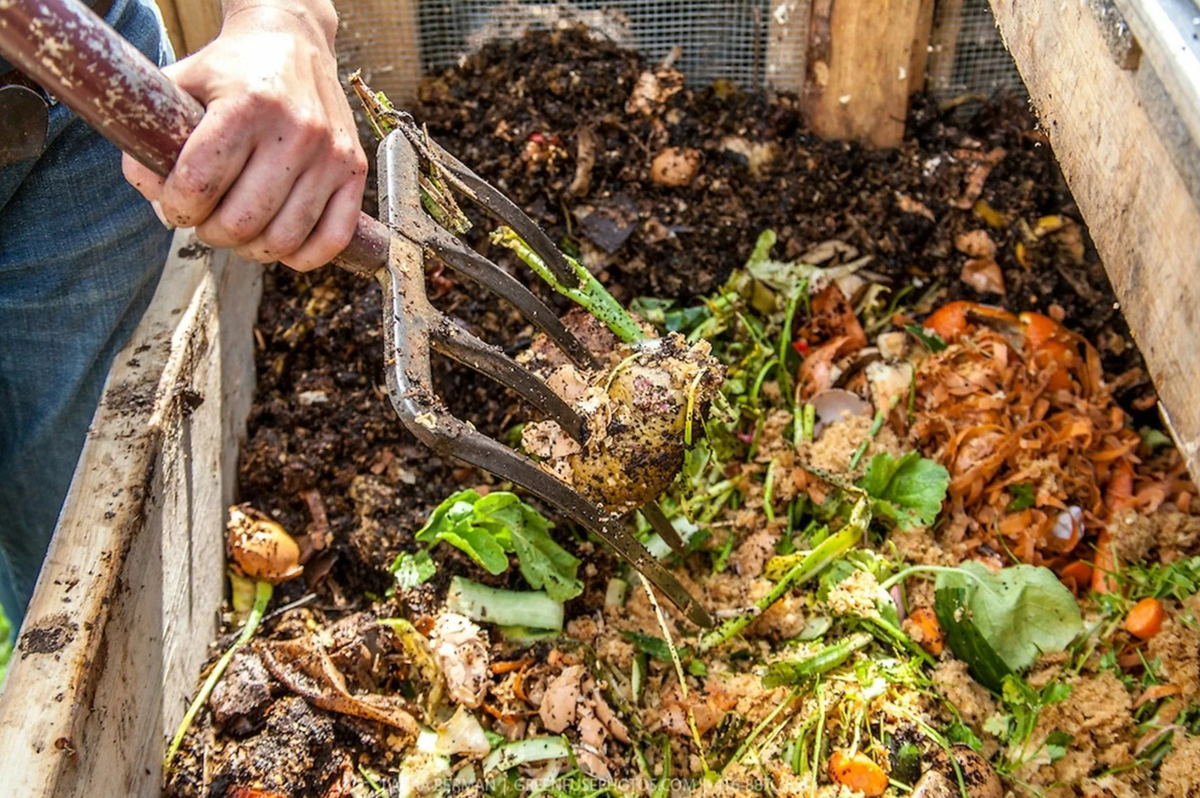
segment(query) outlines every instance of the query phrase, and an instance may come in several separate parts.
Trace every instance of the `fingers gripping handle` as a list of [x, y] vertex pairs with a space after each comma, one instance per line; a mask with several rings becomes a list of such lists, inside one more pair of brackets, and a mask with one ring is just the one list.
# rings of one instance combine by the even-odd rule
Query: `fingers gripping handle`
[[[168, 175], [187, 139], [205, 114], [202, 105], [172, 82], [159, 68], [78, 0], [5, 0], [0, 3], [0, 53], [118, 147], [161, 176]], [[372, 274], [386, 264], [388, 238], [386, 227], [362, 213], [351, 244], [334, 260], [340, 266], [355, 273]]]

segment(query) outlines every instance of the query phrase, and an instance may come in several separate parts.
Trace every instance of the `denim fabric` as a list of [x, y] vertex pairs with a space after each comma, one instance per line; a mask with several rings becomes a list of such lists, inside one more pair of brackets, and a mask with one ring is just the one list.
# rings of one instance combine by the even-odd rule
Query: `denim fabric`
[[[122, 177], [119, 151], [57, 102], [51, 107], [46, 151], [40, 157], [0, 168], [0, 602], [16, 630], [23, 618], [112, 359], [136, 326], [156, 287], [171, 239], [149, 205]], [[116, 0], [106, 20], [154, 61], [165, 66], [174, 56], [153, 0]]]

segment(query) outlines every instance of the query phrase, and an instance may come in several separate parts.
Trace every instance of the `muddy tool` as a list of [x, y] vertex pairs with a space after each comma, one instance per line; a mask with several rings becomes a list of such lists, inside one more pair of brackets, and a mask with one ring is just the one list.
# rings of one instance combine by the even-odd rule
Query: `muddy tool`
[[[562, 255], [540, 228], [508, 199], [408, 123], [389, 133], [377, 149], [381, 223], [362, 213], [352, 243], [334, 261], [343, 269], [379, 280], [384, 292], [385, 365], [390, 398], [404, 425], [429, 448], [484, 469], [527, 489], [602, 538], [701, 627], [713, 625], [710, 616], [680, 583], [630, 533], [623, 522], [542, 469], [537, 464], [451, 415], [433, 391], [430, 369], [431, 348], [513, 389], [579, 441], [587, 440], [586, 422], [539, 378], [499, 351], [461, 328], [429, 304], [425, 284], [425, 259], [433, 256], [513, 304], [579, 366], [595, 366], [594, 358], [541, 300], [494, 263], [473, 251], [421, 208], [419, 169], [434, 168], [448, 183], [517, 232], [565, 286], [575, 286], [579, 280]], [[0, 53], [126, 152], [162, 176], [168, 174], [187, 139], [204, 114], [202, 106], [77, 0], [8, 0], [0, 5]], [[659, 534], [678, 551], [683, 544], [656, 505], [642, 510]]]

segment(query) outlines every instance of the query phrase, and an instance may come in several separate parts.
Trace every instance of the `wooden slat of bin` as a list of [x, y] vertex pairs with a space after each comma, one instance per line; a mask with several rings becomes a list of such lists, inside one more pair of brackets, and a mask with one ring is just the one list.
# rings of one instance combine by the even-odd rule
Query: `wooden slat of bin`
[[158, 796], [164, 739], [181, 717], [214, 634], [223, 588], [223, 534], [225, 509], [233, 491], [239, 430], [243, 429], [253, 391], [253, 324], [261, 285], [258, 268], [229, 255], [195, 246], [189, 233], [180, 232], [152, 305], [129, 343], [118, 356], [108, 380], [0, 696], [0, 764], [5, 794], [40, 798], [101, 795]]
[[[1013, 56], [1103, 262], [1160, 397], [1161, 406], [1194, 479], [1200, 475], [1200, 305], [1200, 212], [1178, 167], [1179, 143], [1163, 141], [1157, 131], [1165, 120], [1150, 117], [1171, 113], [1171, 109], [1148, 104], [1141, 89], [1150, 82], [1145, 58], [1137, 70], [1122, 69], [1110, 53], [1101, 30], [1086, 3], [1064, 3], [1057, 0], [992, 0], [992, 7], [1004, 40]], [[1189, 141], [1190, 152], [1181, 154], [1195, 159], [1195, 144]]]

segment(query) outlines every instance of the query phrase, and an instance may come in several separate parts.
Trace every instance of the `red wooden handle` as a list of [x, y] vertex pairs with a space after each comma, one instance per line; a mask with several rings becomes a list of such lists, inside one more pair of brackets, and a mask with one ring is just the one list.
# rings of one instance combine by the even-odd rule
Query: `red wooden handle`
[[[78, 0], [5, 0], [0, 3], [0, 53], [118, 147], [161, 176], [168, 175], [187, 139], [205, 113], [200, 103], [173, 83], [158, 67]], [[354, 272], [370, 275], [386, 263], [389, 233], [381, 223], [362, 213], [350, 245], [334, 260], [339, 266]]]

